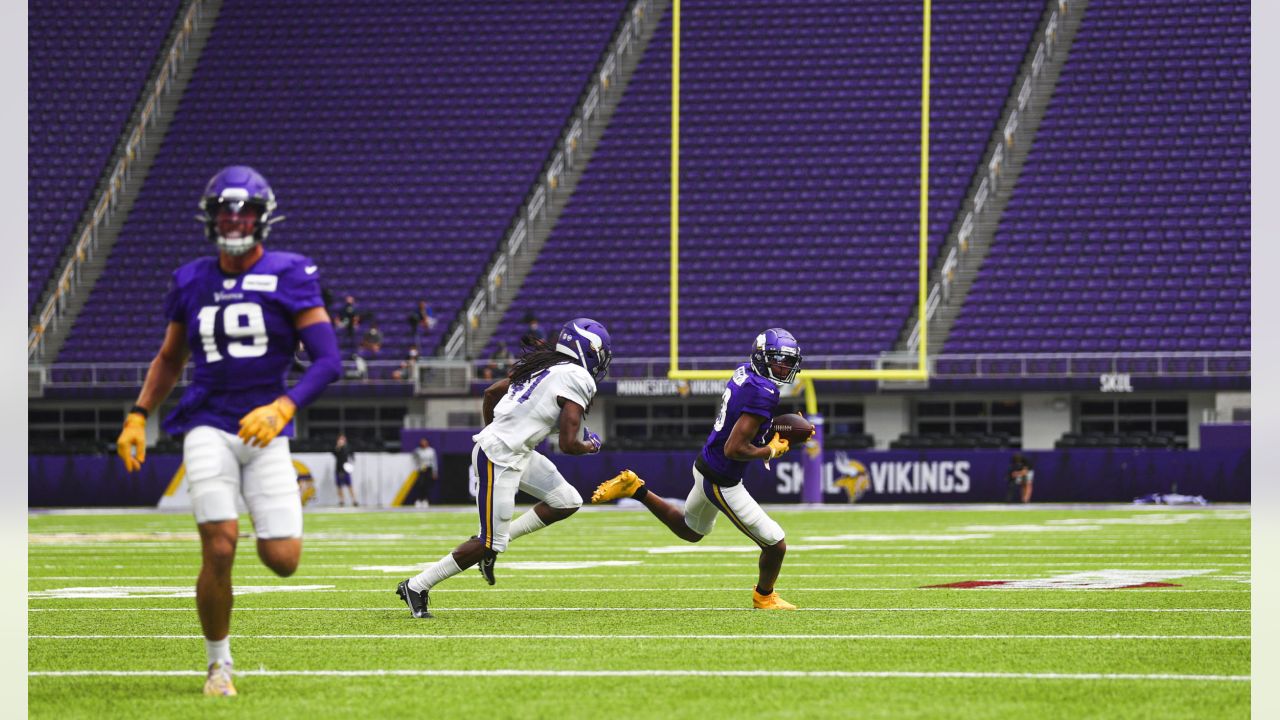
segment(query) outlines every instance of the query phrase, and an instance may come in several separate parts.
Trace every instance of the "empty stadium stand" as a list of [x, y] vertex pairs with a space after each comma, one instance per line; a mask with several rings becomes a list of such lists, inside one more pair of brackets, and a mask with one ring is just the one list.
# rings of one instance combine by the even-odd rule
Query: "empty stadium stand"
[[[1120, 0], [1092, 0], [990, 252], [945, 346], [945, 353], [1010, 352], [1165, 352], [1248, 351], [1250, 344], [1250, 5], [1240, 2], [1126, 4]], [[1227, 360], [1248, 370], [1248, 357]]]
[[[193, 219], [204, 183], [220, 166], [251, 163], [272, 182], [287, 221], [272, 232], [270, 246], [309, 254], [320, 265], [324, 284], [339, 304], [345, 294], [355, 295], [360, 311], [379, 325], [384, 337], [380, 359], [402, 359], [411, 341], [406, 318], [418, 299], [429, 301], [441, 322], [422, 342], [422, 354], [430, 355], [527, 192], [625, 7], [623, 0], [595, 0], [563, 4], [440, 3], [379, 6], [378, 12], [339, 0], [311, 1], [303, 14], [292, 4], [227, 0], [159, 154], [101, 278], [59, 357], [60, 362], [143, 361], [154, 353], [162, 333], [161, 300], [171, 271], [183, 262], [214, 251]], [[121, 317], [141, 330], [121, 333]]]
[[74, 0], [44, 0], [28, 5], [28, 311], [39, 299], [60, 259], [127, 122], [180, 5], [180, 0], [139, 0], [122, 4]]
[[[914, 301], [917, 271], [921, 22], [919, 2], [893, 2], [864, 7], [815, 0], [801, 3], [701, 2], [685, 8], [682, 18], [681, 258], [681, 355], [740, 356], [757, 330], [777, 323], [794, 330], [810, 354], [871, 354], [890, 349]], [[618, 356], [664, 356], [668, 340], [670, 19], [660, 27], [583, 180], [491, 344], [517, 341], [527, 312], [553, 324], [590, 312], [612, 329]], [[935, 4], [930, 238], [935, 249], [954, 218], [1045, 4], [1032, 0], [993, 7], [980, 1]]]

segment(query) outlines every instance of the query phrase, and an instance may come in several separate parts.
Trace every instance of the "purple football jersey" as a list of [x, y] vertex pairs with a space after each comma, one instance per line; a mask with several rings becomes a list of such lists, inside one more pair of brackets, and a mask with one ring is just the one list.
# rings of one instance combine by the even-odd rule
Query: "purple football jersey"
[[[195, 367], [194, 377], [174, 412], [165, 419], [163, 429], [170, 434], [184, 433], [197, 426], [210, 426], [232, 433], [239, 432], [239, 420], [253, 408], [272, 402], [286, 391], [285, 377], [299, 343], [293, 317], [303, 310], [322, 306], [317, 266], [304, 256], [288, 252], [268, 251], [246, 272], [229, 276], [220, 269], [217, 257], [203, 257], [175, 270], [165, 301], [166, 319], [186, 325], [186, 337]], [[280, 434], [292, 437], [294, 430], [292, 421]]]
[[724, 453], [724, 446], [740, 416], [745, 412], [765, 418], [752, 442], [756, 447], [765, 445], [771, 429], [772, 418], [780, 399], [779, 391], [772, 381], [754, 372], [747, 362], [736, 369], [724, 392], [713, 429], [700, 453], [699, 459], [720, 478], [711, 479], [735, 484], [741, 481], [748, 462], [728, 459]]

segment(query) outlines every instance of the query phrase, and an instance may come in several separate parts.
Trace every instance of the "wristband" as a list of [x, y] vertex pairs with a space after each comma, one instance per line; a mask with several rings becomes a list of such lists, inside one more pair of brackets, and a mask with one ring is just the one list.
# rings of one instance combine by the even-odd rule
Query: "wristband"
[[140, 405], [136, 404], [130, 408], [127, 414], [134, 414], [134, 413], [142, 415], [144, 419], [149, 419], [149, 411], [145, 408]]

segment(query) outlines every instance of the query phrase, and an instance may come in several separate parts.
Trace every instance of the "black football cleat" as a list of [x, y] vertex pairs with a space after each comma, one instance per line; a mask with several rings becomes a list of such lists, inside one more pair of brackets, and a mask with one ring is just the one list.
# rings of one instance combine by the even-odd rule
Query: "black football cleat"
[[397, 586], [396, 593], [406, 604], [410, 610], [413, 617], [418, 618], [433, 618], [428, 609], [429, 602], [428, 597], [429, 591], [419, 592], [412, 590], [408, 584], [408, 580], [404, 580]]
[[497, 553], [491, 549], [486, 548], [478, 566], [480, 572], [488, 584], [492, 586], [496, 584], [496, 579], [494, 571], [494, 567], [496, 562]]

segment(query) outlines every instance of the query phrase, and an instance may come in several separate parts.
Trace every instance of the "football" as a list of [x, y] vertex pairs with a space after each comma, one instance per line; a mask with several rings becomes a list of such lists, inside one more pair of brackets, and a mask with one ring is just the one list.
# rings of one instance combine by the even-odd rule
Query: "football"
[[772, 418], [772, 432], [777, 432], [794, 447], [802, 446], [815, 432], [814, 426], [802, 416], [796, 413], [789, 413]]

